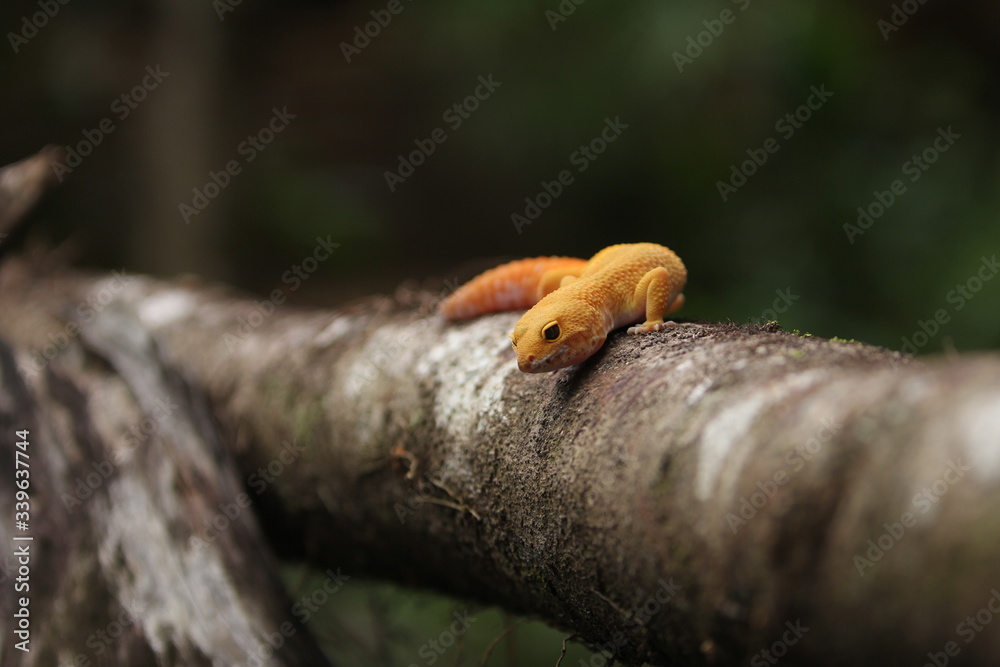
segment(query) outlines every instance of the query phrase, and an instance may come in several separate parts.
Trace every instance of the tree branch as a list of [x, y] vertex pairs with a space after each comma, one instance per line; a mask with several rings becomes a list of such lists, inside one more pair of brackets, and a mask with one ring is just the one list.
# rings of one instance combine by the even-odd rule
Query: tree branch
[[[41, 282], [8, 270], [0, 283], [0, 303], [7, 304], [0, 332], [18, 351], [18, 364], [29, 379], [65, 373], [72, 345], [32, 375], [30, 349], [47, 338], [39, 313], [66, 312], [111, 291], [95, 323], [119, 311], [155, 342], [147, 352], [196, 391], [205, 392], [273, 548], [283, 555], [301, 555], [323, 568], [339, 567], [481, 600], [567, 628], [628, 664], [765, 664], [769, 655], [809, 665], [925, 661], [926, 654], [957, 649], [963, 664], [990, 664], [1000, 647], [1000, 635], [959, 626], [996, 599], [1000, 492], [1000, 359], [986, 355], [919, 362], [885, 350], [782, 333], [777, 328], [693, 322], [642, 337], [613, 334], [602, 351], [579, 367], [537, 376], [518, 373], [506, 337], [517, 315], [496, 315], [457, 325], [441, 321], [424, 292], [369, 300], [335, 312], [293, 311], [266, 301], [243, 300], [201, 285], [72, 277]], [[87, 338], [134, 387], [143, 365], [114, 362], [116, 322], [88, 328]], [[245, 540], [228, 536], [217, 557], [238, 558], [254, 548], [251, 532]], [[189, 465], [201, 485], [220, 472], [201, 463]], [[206, 506], [230, 501], [239, 490], [225, 484]], [[148, 412], [152, 393], [137, 404]]]
[[10, 245], [11, 238], [20, 227], [26, 222], [28, 214], [40, 200], [42, 195], [55, 181], [53, 166], [60, 158], [62, 153], [61, 149], [49, 145], [38, 153], [18, 162], [0, 168], [0, 258], [6, 253]]
[[[17, 595], [0, 595], [0, 608], [7, 620], [27, 609], [23, 635], [0, 634], [0, 664], [29, 666], [114, 664], [119, 665], [328, 665], [289, 603], [238, 478], [230, 455], [224, 451], [203, 397], [161, 363], [155, 343], [129, 310], [102, 300], [105, 290], [81, 310], [51, 291], [51, 300], [21, 310], [23, 291], [3, 292], [4, 335], [21, 341], [12, 349], [0, 341], [2, 379], [0, 504], [7, 519], [0, 523], [0, 540], [15, 547], [16, 559], [5, 555], [0, 579], [9, 592], [18, 581]], [[15, 432], [26, 432], [29, 477], [16, 476], [29, 487], [15, 486]], [[16, 492], [28, 492], [28, 521], [16, 532], [11, 520]], [[79, 321], [54, 319], [52, 313], [86, 313]], [[17, 265], [6, 270], [22, 279], [31, 272]], [[13, 542], [15, 534], [31, 541]]]

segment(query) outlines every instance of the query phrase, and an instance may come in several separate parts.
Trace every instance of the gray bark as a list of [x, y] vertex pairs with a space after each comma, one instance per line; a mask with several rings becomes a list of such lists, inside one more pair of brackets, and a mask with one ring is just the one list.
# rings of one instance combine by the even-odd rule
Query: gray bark
[[[225, 451], [203, 396], [162, 363], [155, 343], [128, 312], [114, 306], [99, 308], [100, 296], [80, 309], [58, 299], [21, 309], [23, 294], [17, 288], [0, 296], [4, 338], [17, 344], [0, 343], [3, 400], [0, 407], [2, 474], [0, 478], [0, 541], [5, 543], [0, 603], [6, 626], [28, 599], [29, 634], [0, 634], [0, 662], [5, 665], [327, 665], [309, 634], [294, 615], [256, 521], [239, 498], [243, 492], [231, 455]], [[30, 517], [26, 531], [14, 526], [16, 431], [28, 431]], [[10, 555], [26, 545], [28, 562]], [[13, 588], [22, 578], [29, 588], [17, 594]], [[73, 313], [66, 320], [51, 317], [53, 312]], [[31, 542], [13, 542], [14, 535], [33, 537]]]
[[[518, 315], [502, 314], [454, 325], [435, 316], [432, 294], [405, 291], [335, 311], [300, 311], [236, 297], [206, 285], [69, 276], [40, 279], [14, 263], [0, 275], [1, 333], [24, 370], [50, 330], [62, 331], [80, 303], [107, 301], [74, 340], [14, 395], [51, 440], [34, 451], [53, 479], [36, 493], [49, 499], [37, 517], [59, 527], [49, 532], [82, 582], [103, 568], [109, 608], [140, 598], [145, 609], [134, 652], [156, 650], [151, 635], [174, 649], [165, 664], [191, 664], [177, 655], [211, 655], [228, 647], [224, 631], [199, 618], [200, 635], [178, 619], [209, 601], [178, 591], [218, 572], [245, 577], [248, 570], [271, 573], [267, 551], [304, 558], [318, 566], [433, 588], [540, 618], [612, 651], [625, 664], [768, 664], [778, 656], [787, 664], [922, 664], [938, 653], [952, 664], [994, 664], [1000, 649], [1000, 631], [982, 622], [999, 608], [1000, 360], [993, 354], [916, 362], [886, 350], [783, 333], [776, 327], [688, 322], [667, 331], [639, 336], [612, 335], [602, 351], [580, 366], [541, 376], [518, 373], [506, 337]], [[103, 450], [93, 450], [104, 419], [96, 400], [82, 400], [100, 388], [133, 407], [108, 433], [149, 414], [165, 395], [189, 401], [139, 447], [86, 506], [85, 522], [68, 516], [53, 498]], [[244, 650], [284, 614], [273, 577], [263, 575], [260, 589], [234, 585], [223, 599], [245, 628], [233, 641]], [[186, 544], [204, 533], [203, 518], [235, 498], [241, 477], [263, 523], [263, 537], [247, 513], [209, 545], [212, 559], [193, 560]], [[53, 648], [80, 645], [55, 605], [81, 598], [64, 582], [61, 589], [39, 593], [40, 639]], [[159, 538], [142, 561], [128, 539], [142, 528], [128, 515], [142, 505]], [[288, 661], [312, 644], [301, 631], [274, 658]], [[199, 395], [206, 395], [223, 437], [217, 441]], [[6, 393], [20, 384], [4, 364]], [[5, 406], [8, 423], [27, 413]], [[266, 624], [246, 609], [268, 608]]]

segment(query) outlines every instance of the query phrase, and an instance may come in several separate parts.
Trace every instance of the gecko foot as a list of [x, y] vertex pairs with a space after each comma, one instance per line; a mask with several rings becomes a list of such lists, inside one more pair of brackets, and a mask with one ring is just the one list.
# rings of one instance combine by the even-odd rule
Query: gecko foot
[[640, 325], [630, 327], [626, 333], [631, 335], [659, 331], [678, 325], [677, 323], [672, 321], [661, 321], [657, 322], [647, 321]]

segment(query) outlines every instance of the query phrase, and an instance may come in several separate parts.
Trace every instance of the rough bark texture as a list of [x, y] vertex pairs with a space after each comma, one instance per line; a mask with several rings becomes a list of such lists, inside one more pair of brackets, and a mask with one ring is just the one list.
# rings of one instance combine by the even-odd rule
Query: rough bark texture
[[[77, 276], [41, 279], [14, 265], [0, 274], [0, 336], [12, 347], [26, 384], [4, 356], [4, 420], [16, 428], [26, 414], [50, 441], [32, 451], [41, 467], [35, 512], [63, 563], [50, 570], [62, 589], [38, 592], [39, 639], [51, 650], [75, 651], [85, 637], [54, 609], [72, 603], [97, 614], [82, 587], [106, 591], [101, 620], [135, 599], [145, 610], [133, 643], [114, 644], [133, 663], [152, 650], [172, 665], [229, 648], [210, 619], [182, 619], [210, 602], [195, 595], [198, 580], [229, 588], [219, 605], [244, 623], [232, 650], [244, 650], [282, 620], [267, 549], [353, 574], [365, 573], [481, 600], [547, 620], [615, 653], [626, 664], [771, 664], [923, 664], [929, 653], [959, 652], [948, 664], [993, 664], [1000, 651], [1000, 624], [986, 624], [1000, 606], [1000, 358], [988, 355], [916, 362], [878, 348], [786, 334], [776, 328], [694, 322], [637, 338], [614, 333], [602, 351], [580, 366], [541, 376], [518, 373], [506, 337], [518, 316], [496, 315], [455, 326], [434, 315], [431, 296], [420, 292], [366, 301], [336, 312], [300, 312], [230, 295], [203, 285]], [[116, 447], [114, 435], [142, 419], [164, 395], [184, 401], [73, 517], [56, 500], [74, 478]], [[237, 496], [230, 454], [264, 525], [267, 547], [247, 513], [207, 544], [209, 556], [192, 557], [191, 537], [210, 538], [204, 519]], [[98, 307], [85, 332], [33, 375], [31, 350], [40, 348], [89, 301]], [[290, 665], [312, 645], [301, 631], [274, 658]], [[198, 397], [207, 394], [225, 442], [219, 446]], [[97, 392], [130, 407], [126, 416], [101, 407]], [[149, 523], [158, 541], [140, 549], [136, 532]], [[230, 582], [253, 571], [260, 588]], [[138, 505], [148, 515], [138, 524], [130, 515]], [[10, 480], [0, 480], [6, 508]]]
[[[0, 506], [5, 518], [0, 524], [0, 539], [6, 545], [29, 545], [30, 560], [26, 563], [5, 546], [0, 601], [6, 625], [15, 614], [18, 597], [30, 598], [30, 653], [16, 648], [23, 639], [6, 630], [0, 637], [0, 662], [4, 665], [326, 665], [310, 636], [294, 619], [269, 550], [251, 513], [233, 501], [242, 490], [231, 456], [224, 450], [202, 395], [163, 365], [157, 347], [131, 314], [113, 305], [99, 307], [106, 290], [80, 307], [58, 298], [25, 309], [17, 306], [27, 294], [13, 291], [0, 296], [5, 342], [0, 343], [0, 369], [2, 373]], [[29, 430], [30, 516], [28, 531], [17, 531], [13, 523], [15, 431]], [[272, 658], [266, 642], [278, 632], [285, 649]], [[226, 512], [224, 531], [210, 532], [221, 512]], [[14, 594], [14, 583], [24, 578], [30, 589]], [[32, 535], [32, 542], [12, 542], [13, 535]], [[71, 315], [66, 320], [51, 315], [58, 312]]]

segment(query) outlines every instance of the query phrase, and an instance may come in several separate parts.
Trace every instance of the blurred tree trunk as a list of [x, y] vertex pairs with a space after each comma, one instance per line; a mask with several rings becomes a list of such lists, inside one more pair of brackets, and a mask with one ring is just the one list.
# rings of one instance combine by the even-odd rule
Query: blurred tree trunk
[[[231, 7], [228, 3], [211, 4], [198, 0], [159, 0], [154, 3], [158, 20], [151, 23], [154, 32], [147, 52], [148, 64], [170, 73], [155, 91], [156, 103], [144, 105], [139, 117], [141, 140], [136, 142], [135, 160], [145, 178], [138, 193], [129, 198], [135, 222], [130, 228], [128, 256], [152, 273], [162, 275], [190, 273], [219, 280], [231, 279], [230, 250], [225, 246], [232, 199], [210, 179], [210, 172], [223, 172], [227, 163], [237, 157], [238, 133], [227, 134], [227, 127], [220, 121], [223, 80], [223, 37], [225, 10], [220, 17], [218, 7]], [[196, 209], [194, 189], [204, 193], [207, 184], [216, 195], [206, 204], [199, 201]], [[183, 204], [195, 213], [183, 216], [179, 207]], [[263, 108], [261, 122], [265, 122], [270, 109]], [[248, 134], [258, 128], [246, 128]]]
[[[2, 375], [0, 504], [5, 516], [0, 532], [4, 545], [2, 610], [7, 624], [27, 607], [27, 635], [5, 631], [0, 639], [0, 662], [4, 665], [327, 665], [287, 598], [237, 475], [233, 459], [224, 449], [202, 396], [162, 363], [155, 344], [135, 320], [111, 307], [86, 324], [98, 299], [67, 312], [67, 303], [52, 302], [24, 311], [10, 306], [21, 294], [3, 293], [4, 336], [22, 341], [13, 347], [0, 341], [0, 371]], [[13, 521], [15, 499], [29, 503], [24, 525]], [[15, 480], [15, 458], [19, 457], [28, 474]], [[49, 309], [73, 314], [67, 321], [52, 318]], [[28, 585], [11, 595], [17, 581]], [[114, 291], [115, 282], [101, 289]]]
[[[287, 596], [236, 472], [234, 460], [225, 449], [202, 394], [163, 364], [156, 344], [133, 316], [111, 301], [132, 278], [118, 271], [78, 303], [39, 268], [51, 259], [38, 255], [4, 264], [0, 281], [12, 288], [0, 294], [0, 478], [0, 538], [6, 546], [0, 559], [0, 606], [6, 630], [0, 634], [0, 665], [71, 665], [328, 665]], [[47, 149], [0, 171], [0, 252], [6, 253], [52, 176], [61, 151]], [[52, 302], [32, 304], [25, 290], [48, 290]], [[339, 586], [344, 577], [333, 571], [326, 587]]]

